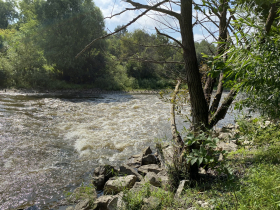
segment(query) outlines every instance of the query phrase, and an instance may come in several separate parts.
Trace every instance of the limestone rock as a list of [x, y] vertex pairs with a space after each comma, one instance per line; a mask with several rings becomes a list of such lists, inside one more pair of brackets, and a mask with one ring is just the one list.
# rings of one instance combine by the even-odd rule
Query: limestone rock
[[91, 203], [93, 202], [90, 201], [90, 199], [86, 199], [80, 202], [76, 205], [75, 210], [91, 210], [95, 208], [95, 205]]
[[154, 155], [150, 154], [149, 155], [143, 156], [142, 161], [142, 165], [155, 164], [157, 163], [157, 159]]
[[142, 164], [142, 155], [135, 155], [137, 156], [133, 156], [130, 158], [129, 159], [126, 163], [127, 165], [133, 168], [139, 168]]
[[144, 178], [144, 181], [149, 183], [154, 186], [159, 187], [161, 186], [161, 182], [159, 178], [156, 173], [152, 172], [148, 172]]
[[228, 133], [219, 133], [221, 134], [217, 137], [220, 139], [223, 139], [224, 140], [233, 138], [235, 136], [230, 132], [226, 132]]
[[228, 151], [236, 151], [238, 146], [232, 142], [227, 143], [223, 142], [220, 142], [217, 144], [217, 148], [220, 149]]
[[124, 209], [125, 205], [124, 201], [122, 200], [123, 196], [123, 192], [121, 192], [121, 193], [113, 197], [109, 202], [107, 206], [108, 210], [117, 210]]
[[161, 183], [161, 185], [162, 189], [167, 190], [169, 190], [170, 185], [169, 181], [169, 177], [167, 176], [158, 176]]
[[[136, 194], [137, 193], [143, 190], [143, 188], [147, 187], [144, 182], [136, 182], [132, 189], [130, 189], [130, 191]], [[161, 189], [152, 185], [149, 185], [149, 190], [152, 192], [156, 192]]]
[[152, 151], [150, 147], [145, 148], [142, 152], [143, 156], [145, 156], [153, 153], [152, 152]]
[[181, 180], [178, 188], [174, 197], [176, 198], [180, 198], [180, 197], [183, 193], [183, 192], [189, 185], [189, 180], [182, 180], [182, 182]]
[[151, 164], [149, 165], [144, 165], [138, 168], [138, 172], [143, 175], [145, 175], [149, 172], [155, 172], [156, 174], [160, 172], [161, 171], [163, 170], [156, 164]]
[[120, 192], [124, 189], [128, 189], [132, 188], [136, 181], [137, 181], [137, 177], [134, 175], [127, 175], [129, 176], [121, 177], [116, 177], [107, 181], [104, 188], [104, 192], [108, 194], [116, 194]]
[[118, 175], [118, 171], [114, 166], [108, 165], [103, 165], [105, 166], [100, 166], [96, 168], [95, 167], [94, 174], [96, 176], [104, 175], [105, 177], [105, 181], [106, 181], [110, 178], [116, 175], [117, 173]]
[[144, 204], [141, 209], [142, 210], [154, 209], [158, 209], [161, 203], [160, 199], [152, 196], [148, 198], [144, 198], [143, 203], [144, 201]]
[[138, 181], [139, 181], [143, 180], [142, 176], [134, 169], [133, 168], [128, 166], [129, 165], [122, 165], [124, 166], [120, 166], [120, 173], [124, 174], [125, 175], [135, 175], [137, 177]]
[[104, 196], [100, 196], [94, 203], [96, 206], [95, 210], [108, 210], [107, 205], [108, 207], [109, 202], [113, 199], [113, 196], [107, 195], [102, 195]]

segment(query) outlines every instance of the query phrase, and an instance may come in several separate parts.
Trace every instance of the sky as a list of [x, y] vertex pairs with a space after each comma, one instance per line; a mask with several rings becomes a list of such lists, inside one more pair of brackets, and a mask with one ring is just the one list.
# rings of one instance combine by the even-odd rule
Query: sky
[[[150, 33], [156, 33], [155, 28], [156, 27], [162, 32], [166, 33], [176, 39], [181, 41], [181, 36], [179, 32], [171, 31], [168, 27], [178, 28], [178, 22], [168, 16], [159, 15], [159, 13], [153, 12], [149, 12], [146, 16], [142, 17], [136, 22], [132, 26], [128, 27], [128, 31], [133, 31], [136, 29], [143, 29]], [[132, 8], [129, 3], [119, 0], [94, 0], [95, 4], [100, 8], [102, 12], [104, 17], [110, 17], [114, 14], [118, 13], [122, 11], [126, 8]], [[138, 15], [145, 10], [136, 11], [127, 11], [121, 15], [110, 18], [105, 19], [106, 29], [109, 32], [113, 32], [115, 28], [119, 25], [124, 25], [126, 24]], [[195, 41], [200, 41], [206, 38], [207, 36], [207, 40], [211, 42], [213, 41], [213, 37], [208, 37], [209, 35], [207, 31], [200, 26], [198, 26], [193, 29], [194, 33], [194, 37]], [[165, 8], [171, 9], [176, 12], [180, 13], [180, 8], [175, 5], [165, 5]], [[151, 5], [156, 0], [135, 0], [135, 2], [141, 3], [147, 5], [147, 4]], [[206, 26], [212, 31], [216, 30], [211, 23]], [[203, 18], [203, 14], [198, 14], [199, 18]], [[193, 15], [197, 16], [196, 15], [195, 11]], [[165, 24], [161, 24], [161, 22]]]

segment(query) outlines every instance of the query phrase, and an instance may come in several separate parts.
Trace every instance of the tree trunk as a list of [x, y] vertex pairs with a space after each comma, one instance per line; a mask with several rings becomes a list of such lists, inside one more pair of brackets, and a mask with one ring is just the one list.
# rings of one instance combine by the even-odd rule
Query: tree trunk
[[198, 64], [196, 55], [193, 35], [192, 24], [192, 0], [181, 0], [181, 12], [182, 18], [180, 22], [180, 26], [182, 39], [182, 44], [184, 48], [183, 51], [184, 51], [183, 55], [184, 59], [186, 72], [187, 76], [187, 83], [190, 96], [191, 107], [192, 115], [192, 127], [195, 132], [208, 125], [208, 108], [206, 100], [204, 96]]
[[[192, 130], [196, 133], [206, 128], [208, 124], [208, 106], [204, 95], [198, 64], [196, 55], [193, 35], [192, 22], [192, 0], [181, 0], [181, 12], [182, 18], [180, 22], [180, 26], [181, 32], [183, 49], [184, 53], [183, 54], [185, 65], [186, 72], [187, 76], [187, 83], [190, 96], [191, 107], [192, 117]], [[190, 173], [190, 178], [196, 180], [198, 179], [198, 165], [194, 164], [189, 167]], [[200, 145], [193, 145], [188, 149], [191, 151], [198, 148]]]

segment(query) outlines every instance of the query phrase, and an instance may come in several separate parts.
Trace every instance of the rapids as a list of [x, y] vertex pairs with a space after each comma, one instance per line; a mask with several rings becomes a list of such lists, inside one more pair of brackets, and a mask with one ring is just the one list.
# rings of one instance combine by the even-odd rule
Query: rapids
[[[90, 174], [97, 165], [109, 163], [115, 165], [119, 165], [129, 157], [137, 153], [147, 146], [154, 146], [156, 138], [166, 140], [170, 139], [169, 110], [169, 104], [160, 100], [157, 95], [146, 94], [45, 94], [7, 93], [1, 92], [0, 97], [0, 204], [0, 210], [24, 208], [35, 205], [38, 209], [49, 209], [63, 199], [64, 193], [71, 190], [90, 179]], [[226, 119], [220, 122], [219, 126], [233, 122], [234, 118], [231, 114]], [[178, 124], [182, 125], [184, 120], [178, 117]], [[187, 106], [185, 112], [189, 112]], [[186, 127], [190, 125], [184, 123]]]

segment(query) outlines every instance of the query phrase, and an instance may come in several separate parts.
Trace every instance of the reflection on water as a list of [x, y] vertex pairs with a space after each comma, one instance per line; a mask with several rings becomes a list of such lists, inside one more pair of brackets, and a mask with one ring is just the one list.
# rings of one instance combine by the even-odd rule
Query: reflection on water
[[[78, 95], [59, 96], [35, 94], [31, 95], [17, 94], [7, 94], [1, 93], [0, 99], [0, 209], [14, 209], [20, 206], [24, 207], [36, 205], [43, 209], [49, 209], [52, 204], [63, 198], [63, 192], [68, 191], [79, 185], [88, 178], [88, 174], [98, 165], [108, 163], [116, 165], [122, 162], [132, 155], [137, 153], [146, 146], [153, 145], [154, 139], [166, 136], [170, 138], [169, 117], [169, 105], [159, 100], [157, 95], [134, 95], [120, 94], [86, 95], [82, 96]], [[179, 125], [183, 121], [179, 119]]]

